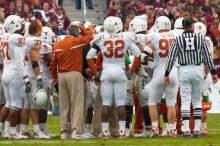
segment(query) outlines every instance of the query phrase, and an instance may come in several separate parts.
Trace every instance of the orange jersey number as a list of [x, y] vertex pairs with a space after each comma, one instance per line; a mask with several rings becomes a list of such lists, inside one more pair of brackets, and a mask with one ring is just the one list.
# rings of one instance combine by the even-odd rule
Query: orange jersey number
[[173, 39], [160, 39], [159, 44], [159, 49], [161, 50], [159, 54], [160, 57], [162, 58], [166, 58], [168, 56], [169, 50], [170, 47], [173, 41]]
[[[111, 40], [107, 40], [104, 42], [104, 46], [108, 47], [107, 48], [107, 52], [104, 53], [104, 56], [108, 58], [112, 58], [114, 55], [114, 58], [122, 58], [125, 56], [123, 55], [125, 54], [121, 53], [118, 52], [123, 51], [124, 47], [124, 41], [122, 40], [116, 40], [114, 44]], [[115, 50], [113, 50], [114, 45], [116, 46]]]
[[8, 42], [1, 42], [1, 46], [2, 56], [4, 60], [10, 60], [10, 58], [8, 53], [9, 45], [8, 47]]

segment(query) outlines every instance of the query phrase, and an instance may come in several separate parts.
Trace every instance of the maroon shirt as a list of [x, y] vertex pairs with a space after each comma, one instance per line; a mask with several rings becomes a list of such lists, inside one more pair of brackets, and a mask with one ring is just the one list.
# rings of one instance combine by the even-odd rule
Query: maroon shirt
[[214, 58], [214, 63], [216, 67], [216, 71], [219, 79], [220, 77], [220, 57], [219, 57], [215, 59]]
[[59, 25], [62, 24], [63, 24], [63, 29], [66, 30], [70, 23], [70, 21], [68, 17], [64, 15], [63, 17], [59, 19], [56, 15], [53, 15], [51, 19], [53, 19], [54, 21], [54, 19], [58, 21]]

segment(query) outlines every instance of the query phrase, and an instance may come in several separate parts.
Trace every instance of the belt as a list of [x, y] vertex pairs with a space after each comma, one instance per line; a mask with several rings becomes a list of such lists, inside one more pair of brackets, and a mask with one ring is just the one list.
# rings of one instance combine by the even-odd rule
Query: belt
[[191, 65], [200, 66], [202, 64], [180, 64], [180, 66], [186, 66]]

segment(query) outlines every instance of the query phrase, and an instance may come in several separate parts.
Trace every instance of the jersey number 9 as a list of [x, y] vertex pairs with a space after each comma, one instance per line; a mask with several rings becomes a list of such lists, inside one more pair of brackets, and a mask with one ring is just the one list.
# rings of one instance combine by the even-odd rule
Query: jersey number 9
[[160, 39], [159, 44], [159, 50], [160, 48], [159, 56], [162, 58], [166, 58], [168, 56], [169, 50], [170, 47], [173, 41], [173, 39]]
[[[107, 50], [104, 54], [105, 57], [108, 58], [112, 58], [114, 55], [114, 58], [123, 58], [124, 56], [123, 52], [122, 52], [124, 48], [124, 41], [122, 40], [116, 40], [114, 44], [114, 42], [110, 40], [106, 40], [104, 43], [104, 46], [108, 47], [107, 48]], [[115, 49], [113, 49], [114, 47], [115, 45]]]

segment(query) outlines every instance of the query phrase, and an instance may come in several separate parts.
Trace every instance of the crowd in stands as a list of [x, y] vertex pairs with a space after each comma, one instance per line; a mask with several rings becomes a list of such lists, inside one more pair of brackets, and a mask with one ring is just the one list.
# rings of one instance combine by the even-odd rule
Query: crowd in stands
[[128, 25], [129, 23], [136, 15], [147, 14], [148, 18], [148, 29], [150, 29], [154, 23], [156, 18], [162, 15], [168, 16], [173, 24], [174, 22], [177, 18], [182, 17], [189, 15], [194, 19], [198, 21], [200, 21], [206, 24], [207, 28], [207, 35], [211, 37], [213, 41], [215, 46], [220, 49], [220, 1], [218, 0], [108, 0], [107, 2], [109, 7], [108, 9], [107, 16], [117, 16], [122, 18], [124, 25], [124, 31], [128, 30]]
[[33, 20], [39, 20], [46, 26], [48, 26], [52, 28], [56, 35], [65, 35], [67, 31], [65, 31], [70, 23], [70, 19], [66, 16], [65, 11], [62, 6], [63, 0], [0, 0], [0, 23], [3, 23], [6, 17], [10, 15], [14, 15], [14, 14], [18, 15], [25, 20], [25, 21], [30, 22]]

